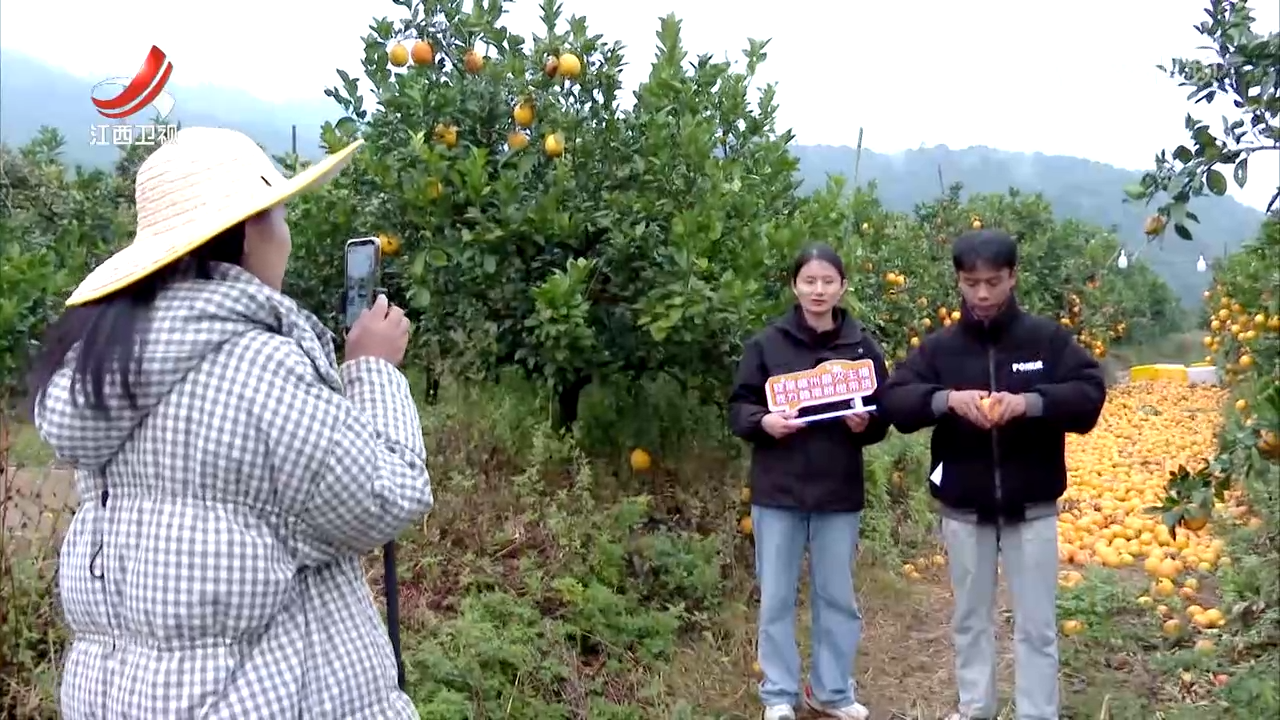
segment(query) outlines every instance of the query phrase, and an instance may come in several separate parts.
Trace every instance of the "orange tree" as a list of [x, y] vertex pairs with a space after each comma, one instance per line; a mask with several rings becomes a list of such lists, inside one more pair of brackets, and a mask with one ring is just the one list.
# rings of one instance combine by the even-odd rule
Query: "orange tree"
[[[795, 223], [796, 162], [785, 149], [790, 136], [775, 129], [773, 90], [767, 89], [756, 104], [748, 100], [748, 87], [764, 53], [765, 42], [751, 42], [742, 71], [704, 55], [690, 62], [680, 42], [680, 22], [670, 15], [661, 21], [657, 58], [630, 108], [620, 101], [622, 50], [589, 33], [581, 17], [562, 24], [556, 2], [543, 2], [544, 33], [527, 40], [498, 25], [502, 0], [483, 1], [465, 13], [460, 0], [395, 0], [405, 17], [376, 21], [365, 39], [364, 70], [374, 103], [371, 108], [357, 79], [341, 74], [341, 85], [328, 91], [346, 114], [322, 134], [330, 148], [362, 135], [369, 144], [349, 174], [294, 208], [295, 220], [320, 239], [383, 232], [405, 252], [389, 264], [387, 286], [411, 306], [419, 323], [420, 355], [434, 365], [441, 357], [486, 373], [515, 364], [556, 390], [560, 423], [573, 422], [580, 390], [597, 377], [632, 379], [664, 372], [695, 392], [717, 393], [744, 329], [757, 326], [776, 306], [767, 287], [805, 231]], [[310, 255], [320, 269], [291, 288], [312, 305], [333, 308], [341, 277], [336, 243], [328, 250], [299, 248], [301, 263]]]
[[1080, 343], [1100, 358], [1106, 355], [1109, 346], [1137, 331], [1136, 341], [1158, 337], [1174, 330], [1180, 321], [1177, 303], [1169, 288], [1144, 264], [1136, 261], [1123, 271], [1114, 266], [1121, 246], [1112, 234], [1080, 222], [1056, 220], [1044, 198], [1012, 190], [1006, 194], [976, 195], [962, 201], [959, 184], [935, 201], [917, 206], [912, 214], [888, 212], [876, 200], [873, 186], [848, 192], [842, 179], [834, 178], [801, 208], [804, 225], [824, 238], [832, 238], [852, 271], [850, 301], [853, 311], [876, 331], [891, 359], [902, 359], [923, 335], [958, 321], [958, 299], [951, 259], [950, 240], [963, 231], [990, 226], [1005, 229], [1018, 238], [1020, 247], [1019, 299], [1030, 311], [1054, 317], [1075, 332]]
[[[1280, 582], [1273, 561], [1280, 549], [1280, 359], [1280, 182], [1276, 185], [1268, 205], [1269, 214], [1257, 238], [1232, 255], [1213, 263], [1214, 284], [1205, 294], [1205, 345], [1231, 392], [1217, 456], [1200, 468], [1187, 472], [1165, 503], [1166, 521], [1176, 522], [1186, 513], [1205, 513], [1230, 492], [1243, 492], [1260, 521], [1256, 533], [1232, 536], [1233, 554], [1239, 558], [1237, 569], [1221, 578], [1224, 606], [1233, 605], [1232, 630], [1235, 660], [1246, 665], [1226, 689], [1226, 700], [1234, 706], [1250, 706], [1267, 696], [1274, 709], [1274, 683], [1280, 664]], [[1223, 118], [1221, 133], [1188, 114], [1189, 143], [1157, 157], [1156, 168], [1128, 193], [1131, 198], [1151, 202], [1163, 194], [1162, 203], [1148, 225], [1153, 234], [1161, 232], [1170, 218], [1179, 237], [1192, 237], [1185, 223], [1197, 220], [1184, 207], [1190, 198], [1207, 193], [1222, 195], [1228, 190], [1227, 172], [1240, 188], [1249, 181], [1248, 162], [1255, 153], [1280, 150], [1280, 32], [1261, 35], [1253, 29], [1254, 19], [1246, 1], [1211, 0], [1199, 30], [1217, 56], [1209, 61], [1174, 59], [1169, 74], [1191, 89], [1189, 99], [1208, 102], [1219, 96], [1232, 100], [1237, 116]]]
[[[1197, 219], [1184, 208], [1191, 197], [1208, 193], [1222, 196], [1227, 190], [1226, 170], [1240, 188], [1249, 181], [1249, 159], [1256, 153], [1280, 150], [1280, 31], [1263, 35], [1254, 30], [1253, 14], [1246, 1], [1209, 0], [1205, 20], [1196, 27], [1217, 57], [1207, 61], [1174, 58], [1167, 72], [1191, 90], [1188, 100], [1209, 102], [1220, 96], [1232, 100], [1237, 117], [1224, 117], [1220, 133], [1188, 114], [1189, 143], [1157, 157], [1155, 169], [1145, 174], [1140, 184], [1128, 190], [1130, 199], [1162, 202], [1148, 223], [1152, 235], [1162, 232], [1169, 218], [1178, 237], [1192, 238], [1186, 223]], [[1280, 453], [1276, 415], [1280, 414], [1280, 394], [1275, 377], [1280, 357], [1276, 334], [1280, 327], [1276, 296], [1280, 277], [1276, 217], [1280, 186], [1277, 182], [1268, 207], [1270, 214], [1258, 238], [1225, 260], [1214, 263], [1214, 288], [1206, 293], [1205, 344], [1234, 390], [1238, 424], [1228, 425], [1220, 455], [1197, 475], [1204, 491], [1214, 489], [1210, 476], [1250, 478], [1259, 461], [1275, 459]], [[1219, 481], [1216, 490], [1220, 497], [1225, 486]], [[1210, 503], [1213, 493], [1200, 493]]]
[[1214, 266], [1214, 284], [1205, 299], [1206, 343], [1231, 392], [1217, 456], [1185, 483], [1201, 513], [1231, 493], [1241, 493], [1251, 513], [1258, 518], [1249, 525], [1254, 530], [1232, 535], [1232, 553], [1237, 559], [1236, 569], [1222, 579], [1224, 607], [1233, 606], [1232, 634], [1236, 661], [1245, 666], [1227, 690], [1227, 701], [1240, 706], [1269, 697], [1271, 710], [1263, 714], [1274, 716], [1274, 685], [1280, 666], [1280, 579], [1275, 570], [1275, 559], [1280, 553], [1280, 215], [1273, 212], [1263, 225], [1259, 237]]
[[[133, 215], [120, 203], [121, 187], [113, 174], [100, 170], [68, 169], [59, 157], [65, 140], [57, 131], [44, 127], [30, 143], [16, 150], [0, 145], [0, 277], [4, 278], [0, 301], [0, 416], [14, 409], [9, 403], [21, 386], [23, 367], [44, 325], [61, 310], [61, 302], [88, 268], [131, 234]], [[128, 202], [132, 203], [132, 190], [128, 189]]]
[[444, 360], [482, 376], [515, 365], [555, 389], [560, 423], [573, 421], [580, 391], [594, 379], [635, 380], [662, 372], [703, 397], [719, 396], [743, 337], [784, 305], [787, 258], [807, 240], [831, 241], [851, 263], [851, 308], [880, 334], [891, 357], [903, 357], [919, 335], [952, 322], [955, 305], [948, 238], [983, 223], [1009, 229], [1021, 239], [1025, 261], [1021, 292], [1030, 309], [1059, 316], [1096, 355], [1139, 324], [1155, 334], [1175, 323], [1174, 302], [1164, 285], [1142, 264], [1115, 272], [1116, 239], [1097, 228], [1056, 220], [1042, 197], [1017, 194], [960, 198], [959, 186], [912, 213], [889, 212], [875, 199], [874, 186], [850, 191], [839, 178], [809, 198], [797, 196], [796, 161], [785, 149], [791, 134], [777, 131], [772, 87], [749, 103], [748, 87], [765, 55], [765, 42], [750, 41], [741, 71], [705, 56], [688, 63], [675, 17], [662, 20], [650, 75], [629, 107], [619, 101], [621, 50], [588, 33], [584, 19], [572, 18], [564, 29], [554, 2], [543, 3], [544, 32], [527, 40], [499, 26], [500, 0], [463, 12], [460, 0], [396, 0], [401, 18], [375, 21], [364, 41], [364, 80], [339, 72], [341, 84], [327, 91], [345, 114], [321, 133], [331, 150], [360, 135], [370, 144], [347, 174], [292, 207], [294, 227], [306, 228], [294, 251], [302, 272], [291, 277], [289, 291], [335, 322], [341, 279], [340, 238], [378, 233], [391, 253], [386, 285], [413, 310], [419, 327], [414, 357], [437, 369]]
[[[1213, 288], [1205, 293], [1205, 344], [1232, 390], [1233, 408], [1213, 470], [1249, 481], [1260, 480], [1255, 486], [1264, 514], [1280, 511], [1280, 486], [1274, 480], [1280, 458], [1280, 215], [1272, 214], [1263, 224], [1259, 237], [1222, 261], [1215, 263]], [[1272, 529], [1280, 518], [1270, 517]]]
[[[1191, 198], [1208, 194], [1222, 196], [1229, 190], [1228, 173], [1236, 186], [1243, 188], [1249, 180], [1249, 160], [1255, 153], [1280, 151], [1280, 31], [1263, 35], [1254, 29], [1255, 19], [1247, 0], [1210, 0], [1203, 20], [1195, 27], [1216, 57], [1207, 61], [1177, 58], [1159, 69], [1189, 90], [1188, 101], [1210, 103], [1219, 97], [1231, 100], [1236, 110], [1236, 117], [1223, 117], [1220, 130], [1188, 113], [1185, 123], [1190, 142], [1157, 156], [1154, 169], [1144, 174], [1140, 182], [1125, 190], [1130, 201], [1159, 202], [1156, 213], [1146, 222], [1149, 235], [1161, 235], [1171, 219], [1176, 236], [1189, 241], [1193, 236], [1188, 224], [1199, 221], [1186, 207]], [[1280, 186], [1268, 201], [1267, 212], [1275, 210], [1280, 202]]]

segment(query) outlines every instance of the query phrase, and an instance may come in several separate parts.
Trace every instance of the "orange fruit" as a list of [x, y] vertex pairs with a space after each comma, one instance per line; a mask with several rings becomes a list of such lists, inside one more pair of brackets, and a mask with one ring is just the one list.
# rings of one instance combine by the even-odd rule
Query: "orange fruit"
[[517, 126], [524, 128], [530, 127], [533, 123], [535, 115], [534, 106], [531, 102], [525, 101], [517, 105], [513, 111], [513, 119]]
[[405, 67], [408, 63], [410, 59], [410, 51], [401, 43], [397, 43], [388, 50], [388, 56], [390, 64], [396, 67]]
[[401, 241], [397, 236], [390, 234], [382, 234], [378, 235], [380, 250], [383, 256], [391, 257], [395, 256], [400, 252], [401, 246]]
[[456, 146], [458, 139], [458, 134], [457, 127], [452, 125], [447, 125], [442, 123], [435, 126], [433, 134], [436, 139], [447, 147], [452, 148]]
[[637, 472], [643, 472], [649, 470], [651, 466], [651, 457], [648, 452], [641, 448], [634, 448], [629, 457], [631, 468]]
[[507, 135], [507, 142], [508, 146], [511, 151], [517, 151], [522, 150], [528, 146], [529, 142], [528, 136], [522, 132], [518, 131], [513, 131]]
[[472, 74], [479, 73], [483, 68], [485, 63], [484, 58], [473, 49], [467, 51], [464, 57], [464, 67], [466, 71]]
[[561, 54], [557, 60], [557, 73], [559, 76], [571, 79], [577, 78], [582, 73], [582, 64], [577, 56], [568, 52]]
[[992, 417], [993, 407], [993, 398], [989, 397], [984, 397], [979, 400], [980, 407], [988, 417]]
[[544, 150], [549, 157], [558, 158], [562, 156], [565, 149], [564, 138], [561, 133], [552, 133], [547, 135], [544, 141]]
[[434, 63], [434, 50], [430, 42], [419, 40], [413, 44], [410, 55], [412, 60], [415, 65], [426, 65]]

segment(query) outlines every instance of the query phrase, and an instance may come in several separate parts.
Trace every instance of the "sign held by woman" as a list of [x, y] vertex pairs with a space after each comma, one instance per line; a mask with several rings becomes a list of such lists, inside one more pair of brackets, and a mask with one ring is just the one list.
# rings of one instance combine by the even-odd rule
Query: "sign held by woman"
[[841, 404], [848, 406], [828, 412], [795, 418], [799, 422], [808, 422], [876, 410], [874, 405], [864, 405], [863, 400], [877, 390], [877, 381], [872, 360], [867, 358], [854, 360], [836, 359], [823, 362], [812, 369], [772, 376], [766, 382], [766, 398], [770, 412], [797, 411], [803, 408]]

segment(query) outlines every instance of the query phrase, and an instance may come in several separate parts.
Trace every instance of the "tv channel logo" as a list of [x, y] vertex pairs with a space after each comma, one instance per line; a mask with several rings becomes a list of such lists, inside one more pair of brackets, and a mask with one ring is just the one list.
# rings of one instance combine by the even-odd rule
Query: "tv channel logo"
[[104, 79], [92, 87], [91, 99], [99, 114], [109, 120], [123, 120], [135, 115], [152, 105], [163, 121], [172, 112], [175, 102], [172, 95], [164, 90], [173, 72], [173, 65], [159, 47], [153, 45], [139, 70], [132, 78], [118, 77]]

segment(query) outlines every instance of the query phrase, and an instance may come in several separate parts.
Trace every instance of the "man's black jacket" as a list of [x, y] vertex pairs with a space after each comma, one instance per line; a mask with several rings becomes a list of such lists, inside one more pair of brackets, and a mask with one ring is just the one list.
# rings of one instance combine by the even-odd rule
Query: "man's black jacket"
[[[1021, 521], [1029, 505], [1055, 502], [1066, 490], [1065, 434], [1091, 432], [1100, 417], [1106, 397], [1105, 377], [1099, 365], [1058, 322], [1022, 312], [1012, 296], [1002, 311], [987, 323], [977, 319], [964, 307], [960, 323], [929, 335], [896, 369], [880, 399], [882, 411], [898, 430], [908, 434], [936, 424], [931, 441], [931, 493], [939, 502], [952, 509], [976, 513], [980, 522]], [[947, 390], [982, 390], [1023, 394], [1027, 401], [1027, 414], [993, 430], [983, 430], [945, 409]]]
[[[883, 440], [889, 426], [879, 413], [871, 415], [867, 428], [854, 434], [840, 417], [815, 421], [781, 439], [772, 438], [761, 426], [762, 418], [768, 413], [765, 386], [770, 376], [810, 369], [825, 361], [836, 359], [871, 359], [874, 365], [879, 390], [864, 400], [866, 406], [876, 405], [887, 378], [883, 351], [862, 325], [842, 308], [835, 308], [835, 328], [818, 333], [805, 321], [799, 305], [746, 342], [729, 403], [730, 426], [734, 434], [752, 443], [751, 483], [752, 504], [810, 512], [861, 512], [865, 503], [862, 448]], [[827, 408], [811, 408], [800, 414], [815, 414]]]

